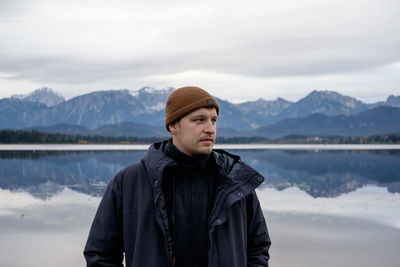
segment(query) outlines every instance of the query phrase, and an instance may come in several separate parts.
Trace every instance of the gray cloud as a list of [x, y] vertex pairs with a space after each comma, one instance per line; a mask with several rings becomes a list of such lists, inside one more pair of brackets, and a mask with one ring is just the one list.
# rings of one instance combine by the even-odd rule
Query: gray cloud
[[[346, 75], [347, 83], [356, 84], [347, 76], [357, 73], [354, 79], [361, 79], [359, 74], [396, 65], [400, 60], [400, 36], [398, 32], [400, 25], [400, 2], [394, 0], [372, 1], [351, 0], [323, 1], [312, 0], [305, 3], [291, 0], [246, 2], [239, 0], [211, 2], [185, 1], [176, 1], [165, 3], [158, 1], [148, 1], [142, 4], [124, 0], [114, 4], [104, 1], [76, 1], [61, 3], [45, 0], [32, 1], [20, 0], [16, 1], [0, 1], [0, 39], [0, 89], [19, 81], [35, 84], [53, 83], [69, 85], [85, 84], [140, 79], [153, 76], [165, 77], [165, 85], [181, 74], [193, 71], [203, 73], [190, 79], [208, 84], [224, 87], [231, 86], [230, 81], [224, 80], [216, 84], [216, 77], [246, 77], [252, 88], [271, 85], [270, 80], [285, 77], [292, 79], [301, 76], [319, 79], [321, 75]], [[311, 86], [305, 82], [304, 88]], [[398, 78], [391, 83], [397, 84]]]

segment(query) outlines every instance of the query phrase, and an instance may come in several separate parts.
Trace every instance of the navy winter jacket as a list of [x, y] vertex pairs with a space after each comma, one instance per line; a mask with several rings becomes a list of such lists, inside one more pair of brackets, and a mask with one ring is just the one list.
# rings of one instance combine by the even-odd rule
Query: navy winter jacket
[[[122, 261], [125, 254], [126, 267], [173, 267], [171, 229], [168, 221], [166, 203], [161, 187], [164, 169], [169, 166], [173, 165], [174, 161], [163, 153], [166, 142], [153, 144], [140, 162], [129, 166], [120, 171], [110, 182], [105, 192], [93, 222], [84, 252], [88, 266], [122, 267]], [[263, 182], [264, 178], [252, 168], [241, 161], [239, 157], [222, 150], [213, 150], [213, 155], [219, 168], [218, 181], [214, 202], [209, 219], [208, 234], [208, 259], [209, 267], [255, 267], [268, 266], [269, 255], [268, 251], [271, 243], [262, 211], [254, 189]]]

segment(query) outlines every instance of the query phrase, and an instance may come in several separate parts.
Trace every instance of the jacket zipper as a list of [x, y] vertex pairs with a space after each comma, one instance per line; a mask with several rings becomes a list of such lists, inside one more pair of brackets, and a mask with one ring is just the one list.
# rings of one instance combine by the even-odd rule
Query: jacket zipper
[[[155, 205], [159, 212], [160, 219], [162, 222], [162, 231], [164, 235], [165, 243], [167, 254], [169, 260], [170, 266], [175, 267], [175, 259], [174, 255], [171, 255], [171, 252], [169, 247], [168, 236], [167, 230], [165, 226], [161, 209], [158, 203], [158, 200], [160, 195], [157, 195], [155, 202]], [[173, 254], [173, 251], [172, 252]]]

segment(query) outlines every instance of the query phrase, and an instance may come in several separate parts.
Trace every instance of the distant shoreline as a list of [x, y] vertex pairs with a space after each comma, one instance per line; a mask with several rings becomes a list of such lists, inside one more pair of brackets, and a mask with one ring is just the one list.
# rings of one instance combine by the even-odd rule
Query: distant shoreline
[[[213, 147], [216, 149], [243, 150], [258, 150], [262, 149], [277, 150], [400, 150], [400, 144], [217, 144]], [[80, 151], [121, 150], [147, 150], [150, 144], [0, 144], [0, 151]]]
[[[36, 131], [12, 130], [0, 130], [0, 144], [33, 144], [51, 144], [58, 145], [63, 144], [67, 145], [76, 144], [85, 144], [90, 145], [95, 144], [102, 145], [106, 144], [125, 145], [144, 145], [162, 141], [171, 137], [167, 136], [149, 137], [127, 136], [101, 136], [79, 135], [71, 135], [59, 133], [48, 133]], [[389, 145], [400, 144], [400, 133], [388, 133], [388, 134], [365, 136], [319, 136], [289, 135], [281, 138], [271, 139], [263, 137], [233, 137], [217, 136], [216, 141], [217, 144], [230, 144], [239, 145], [243, 144], [256, 145], [285, 145], [289, 144], [304, 145], [327, 145], [334, 144], [353, 145], [351, 144]]]

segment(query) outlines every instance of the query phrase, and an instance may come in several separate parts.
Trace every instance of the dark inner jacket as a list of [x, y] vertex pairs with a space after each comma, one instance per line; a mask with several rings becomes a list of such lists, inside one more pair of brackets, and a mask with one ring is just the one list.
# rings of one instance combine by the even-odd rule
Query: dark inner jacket
[[167, 208], [169, 221], [172, 226], [173, 255], [176, 261], [176, 267], [184, 267], [188, 266], [197, 267], [202, 267], [207, 266], [207, 260], [208, 246], [207, 242], [208, 230], [208, 220], [214, 194], [215, 170], [214, 158], [209, 155], [201, 155], [189, 156], [181, 152], [172, 143], [171, 138], [165, 148], [166, 155], [173, 159], [177, 164], [166, 169], [163, 184], [163, 191], [167, 204]]
[[[165, 154], [166, 141], [151, 146], [141, 161], [131, 165], [118, 172], [110, 182], [104, 194], [93, 222], [85, 248], [84, 253], [88, 266], [121, 267], [124, 256], [127, 267], [147, 266], [151, 267], [166, 266], [173, 267], [173, 228], [170, 221], [169, 201], [163, 192], [163, 179], [167, 177], [166, 171], [178, 163]], [[265, 179], [252, 168], [241, 161], [239, 157], [222, 150], [213, 150], [211, 155], [214, 159], [216, 168], [215, 172], [217, 184], [214, 188], [214, 198], [212, 202], [207, 225], [207, 267], [255, 267], [268, 266], [269, 255], [268, 251], [271, 243], [262, 211], [255, 190]]]

